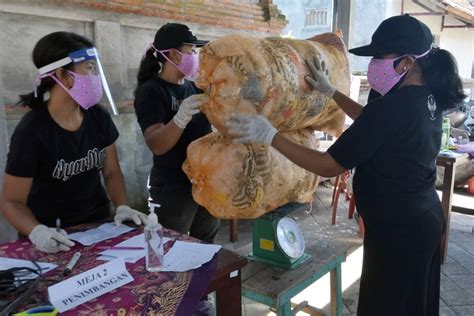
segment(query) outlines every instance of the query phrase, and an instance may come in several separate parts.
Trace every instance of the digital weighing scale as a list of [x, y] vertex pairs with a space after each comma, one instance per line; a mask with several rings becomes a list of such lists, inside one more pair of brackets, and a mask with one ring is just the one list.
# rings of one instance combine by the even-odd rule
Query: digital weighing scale
[[253, 232], [253, 241], [252, 252], [249, 256], [250, 259], [262, 262], [289, 270], [299, 267], [310, 259], [310, 255], [304, 252], [305, 248], [305, 244], [302, 232], [296, 222], [292, 219], [286, 216], [306, 205], [298, 203], [290, 203], [276, 209], [254, 220], [252, 224]]

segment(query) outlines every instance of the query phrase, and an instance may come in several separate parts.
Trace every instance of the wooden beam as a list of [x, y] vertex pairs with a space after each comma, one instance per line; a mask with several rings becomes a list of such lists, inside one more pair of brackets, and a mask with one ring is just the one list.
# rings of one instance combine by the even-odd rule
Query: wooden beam
[[454, 212], [469, 215], [474, 215], [474, 209], [467, 208], [458, 206], [452, 206], [452, 210], [450, 211]]
[[300, 303], [299, 304], [291, 302], [292, 308], [292, 315], [296, 315], [297, 312], [302, 311], [312, 316], [326, 316], [327, 314], [322, 310], [317, 308], [310, 305], [309, 305], [308, 301], [304, 301]]

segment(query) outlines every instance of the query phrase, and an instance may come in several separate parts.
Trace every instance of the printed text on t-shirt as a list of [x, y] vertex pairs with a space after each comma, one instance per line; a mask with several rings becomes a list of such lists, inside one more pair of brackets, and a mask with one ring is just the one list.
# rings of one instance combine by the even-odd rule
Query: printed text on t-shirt
[[69, 180], [72, 176], [77, 175], [83, 172], [91, 170], [95, 168], [101, 169], [104, 163], [105, 155], [105, 149], [100, 150], [95, 148], [88, 151], [86, 157], [75, 160], [76, 161], [67, 162], [66, 163], [64, 159], [60, 159], [57, 163], [53, 173], [52, 177], [60, 180], [65, 181]]
[[171, 96], [171, 101], [172, 99], [171, 105], [171, 109], [174, 111], [178, 111], [180, 106], [183, 101], [184, 100], [179, 100], [177, 99], [173, 96]]

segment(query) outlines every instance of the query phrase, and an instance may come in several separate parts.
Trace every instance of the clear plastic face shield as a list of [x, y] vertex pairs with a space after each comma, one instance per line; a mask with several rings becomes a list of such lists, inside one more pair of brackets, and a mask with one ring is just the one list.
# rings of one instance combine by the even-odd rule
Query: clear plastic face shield
[[[39, 73], [35, 81], [35, 94], [42, 78], [51, 77], [70, 94], [73, 99], [83, 108], [87, 109], [101, 101], [104, 105], [108, 105], [114, 115], [118, 114], [117, 108], [113, 99], [97, 49], [94, 47], [83, 49], [70, 53], [67, 57], [40, 68]], [[74, 65], [74, 68], [68, 72], [74, 77], [74, 84], [72, 88], [68, 89], [55, 77], [55, 70], [71, 63]], [[107, 100], [104, 100], [102, 92], [105, 92], [105, 96]]]

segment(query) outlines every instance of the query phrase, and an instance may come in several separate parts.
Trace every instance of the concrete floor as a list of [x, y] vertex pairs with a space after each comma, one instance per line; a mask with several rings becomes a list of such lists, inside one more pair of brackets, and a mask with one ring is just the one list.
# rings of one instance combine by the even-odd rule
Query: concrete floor
[[[446, 263], [442, 265], [440, 315], [474, 315], [474, 216], [452, 213], [449, 239], [448, 256]], [[352, 219], [347, 218], [348, 203], [342, 199], [339, 204], [336, 225], [331, 225], [330, 220], [332, 210], [330, 206], [332, 188], [321, 184], [318, 189], [313, 204], [312, 216], [317, 218], [319, 224], [325, 227], [327, 233], [336, 237], [359, 239], [357, 223]], [[343, 306], [343, 315], [356, 315], [360, 275], [362, 263], [363, 246], [357, 246], [351, 249], [346, 262], [342, 265]], [[329, 277], [319, 280], [295, 297], [292, 302], [299, 303], [306, 300], [312, 306], [328, 311], [329, 295]], [[221, 226], [216, 242], [231, 250], [238, 252], [242, 250], [243, 246], [251, 242], [251, 221], [241, 220], [239, 224], [239, 240], [234, 243], [229, 243], [229, 227], [227, 221], [222, 221]], [[243, 315], [248, 316], [275, 315], [268, 306], [243, 298]], [[472, 207], [474, 203], [474, 197], [462, 200], [461, 206]], [[300, 311], [297, 315], [309, 315]]]

